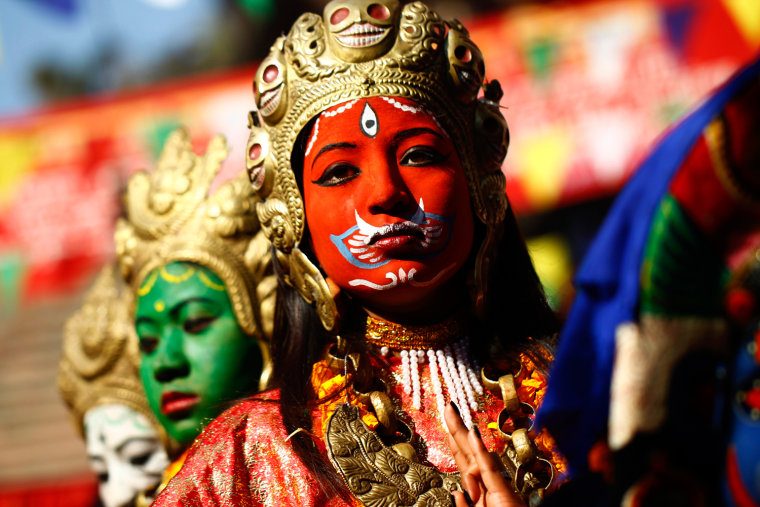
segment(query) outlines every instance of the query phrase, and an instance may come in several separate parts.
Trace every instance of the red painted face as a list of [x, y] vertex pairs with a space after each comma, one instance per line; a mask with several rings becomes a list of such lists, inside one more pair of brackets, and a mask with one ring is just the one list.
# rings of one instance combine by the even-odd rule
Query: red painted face
[[319, 116], [308, 139], [304, 162], [305, 211], [315, 253], [322, 268], [337, 285], [357, 297], [369, 308], [384, 311], [408, 310], [414, 312], [440, 303], [440, 288], [462, 267], [468, 256], [473, 241], [473, 222], [465, 173], [451, 139], [433, 117], [414, 102], [400, 98], [376, 97], [350, 101], [329, 109]]

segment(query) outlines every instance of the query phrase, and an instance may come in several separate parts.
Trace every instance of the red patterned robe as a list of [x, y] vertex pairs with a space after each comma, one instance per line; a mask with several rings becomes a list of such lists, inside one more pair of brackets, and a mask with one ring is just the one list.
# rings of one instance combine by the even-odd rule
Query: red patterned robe
[[[291, 505], [314, 506], [337, 506], [346, 504], [336, 498], [327, 498], [313, 475], [298, 459], [287, 439], [288, 435], [282, 421], [277, 391], [269, 391], [246, 400], [228, 410], [210, 424], [194, 443], [182, 468], [171, 481], [153, 505], [287, 506]], [[412, 396], [405, 393], [401, 384], [401, 361], [392, 357], [384, 367], [374, 366], [388, 387], [389, 395], [397, 408], [402, 406], [404, 413], [398, 416], [417, 434], [415, 448], [422, 464], [433, 465], [442, 472], [456, 472], [456, 467], [446, 441], [446, 436], [436, 404], [427, 363], [420, 365], [420, 377], [423, 393], [421, 410], [412, 410]], [[317, 398], [331, 397], [331, 402], [317, 404], [312, 411], [313, 426], [309, 431], [322, 451], [327, 454], [323, 439], [326, 421], [338, 403], [349, 402], [360, 407], [364, 422], [371, 428], [376, 424], [375, 416], [358, 402], [349, 389], [347, 401], [344, 377], [334, 373], [321, 362], [314, 366], [312, 380]], [[502, 452], [506, 443], [498, 436], [495, 421], [503, 406], [502, 401], [486, 390], [481, 399], [480, 408], [473, 418], [477, 423], [486, 445], [490, 450]], [[535, 405], [540, 403], [545, 387], [545, 381], [526, 358], [517, 380], [520, 399]], [[535, 439], [540, 451], [552, 461], [561, 473], [564, 466], [548, 436], [542, 433]]]

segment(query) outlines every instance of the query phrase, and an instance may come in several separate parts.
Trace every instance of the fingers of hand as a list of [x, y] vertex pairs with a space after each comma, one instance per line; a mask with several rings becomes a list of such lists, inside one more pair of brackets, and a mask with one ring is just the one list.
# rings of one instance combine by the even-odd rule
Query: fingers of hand
[[[468, 432], [460, 416], [454, 409], [451, 403], [444, 411], [444, 415], [450, 435], [454, 440], [459, 451], [464, 456], [468, 467], [474, 460], [467, 436]], [[464, 471], [460, 465], [460, 471], [464, 472]]]
[[470, 431], [468, 436], [471, 449], [486, 488], [490, 489], [491, 487], [498, 486], [506, 482], [501, 473], [502, 467], [488, 451], [479, 436], [475, 431]]
[[457, 468], [463, 473], [470, 468], [470, 461], [468, 461], [467, 455], [460, 450], [456, 441], [451, 434], [446, 436], [448, 445], [452, 451]]
[[469, 507], [474, 505], [471, 500], [469, 501], [464, 493], [460, 491], [455, 491], [453, 494], [455, 501], [456, 507]]
[[482, 484], [479, 473], [478, 474], [476, 469], [476, 473], [462, 473], [462, 485], [471, 498], [472, 502], [476, 502], [480, 500], [483, 491]]
[[493, 500], [500, 498], [499, 505], [503, 501], [505, 506], [520, 506], [524, 505], [519, 497], [514, 491], [511, 482], [503, 473], [503, 466], [487, 449], [484, 445], [478, 434], [474, 431], [470, 431], [468, 436], [473, 455], [477, 464], [482, 482], [490, 498], [493, 496]]

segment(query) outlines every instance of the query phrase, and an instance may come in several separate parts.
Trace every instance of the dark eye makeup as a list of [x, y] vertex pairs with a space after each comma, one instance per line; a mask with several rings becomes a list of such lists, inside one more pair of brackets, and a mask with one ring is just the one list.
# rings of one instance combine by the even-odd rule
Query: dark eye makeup
[[216, 318], [215, 316], [209, 315], [205, 315], [201, 316], [195, 317], [190, 317], [184, 321], [183, 326], [184, 331], [193, 334], [197, 334], [207, 329]]
[[139, 348], [141, 353], [148, 354], [152, 353], [156, 348], [158, 344], [158, 338], [150, 336], [140, 336], [139, 339]]
[[351, 164], [344, 162], [337, 162], [327, 167], [320, 177], [312, 181], [312, 183], [320, 186], [327, 187], [340, 185], [349, 181], [361, 174], [361, 170], [357, 167]]
[[440, 164], [448, 159], [448, 155], [442, 153], [430, 146], [418, 145], [407, 150], [402, 156], [399, 163], [403, 166], [412, 167], [422, 167], [430, 165]]
[[146, 453], [136, 456], [134, 456], [130, 458], [129, 459], [130, 464], [131, 464], [135, 466], [141, 466], [146, 464], [152, 455], [152, 453]]

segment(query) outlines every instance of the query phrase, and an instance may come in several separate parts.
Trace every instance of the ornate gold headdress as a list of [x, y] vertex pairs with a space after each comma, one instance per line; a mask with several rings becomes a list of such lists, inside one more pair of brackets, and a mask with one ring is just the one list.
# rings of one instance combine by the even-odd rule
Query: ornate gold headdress
[[108, 264], [101, 272], [87, 294], [82, 307], [67, 320], [64, 328], [62, 357], [59, 369], [58, 384], [61, 394], [71, 413], [72, 419], [79, 432], [83, 434], [83, 420], [87, 411], [97, 406], [112, 403], [126, 405], [147, 417], [160, 432], [160, 426], [149, 409], [137, 371], [138, 363], [134, 327], [130, 320], [125, 296], [120, 289], [121, 284], [115, 265]]
[[[228, 152], [224, 137], [218, 136], [212, 138], [204, 155], [196, 155], [186, 132], [180, 129], [172, 133], [168, 139], [153, 173], [139, 172], [130, 179], [125, 198], [127, 219], [118, 221], [115, 237], [116, 248], [124, 278], [135, 294], [148, 274], [156, 268], [175, 261], [199, 263], [215, 272], [224, 282], [238, 322], [245, 333], [267, 341], [272, 333], [276, 280], [270, 272], [268, 242], [260, 232], [255, 207], [258, 200], [244, 174], [225, 183], [211, 196], [207, 195], [211, 184]], [[266, 347], [262, 347], [266, 365], [269, 357]]]
[[402, 7], [397, 0], [334, 0], [324, 7], [323, 16], [307, 13], [298, 18], [287, 36], [279, 37], [257, 71], [254, 87], [258, 115], [252, 113], [249, 119], [250, 135], [247, 148], [247, 167], [253, 187], [264, 200], [256, 206], [262, 228], [277, 249], [277, 257], [287, 275], [286, 281], [295, 287], [308, 302], [315, 302], [324, 327], [331, 331], [335, 326], [335, 305], [321, 273], [298, 248], [305, 228], [302, 198], [291, 164], [291, 156], [298, 134], [311, 119], [324, 110], [351, 99], [379, 96], [397, 96], [414, 100], [433, 113], [452, 137], [465, 169], [474, 213], [487, 226], [488, 235], [478, 254], [475, 277], [479, 293], [475, 295], [476, 304], [483, 305], [484, 277], [490, 252], [495, 246], [507, 208], [504, 175], [500, 169], [508, 147], [508, 128], [498, 106], [502, 94], [497, 82], [484, 86], [484, 96], [478, 99], [485, 72], [482, 54], [469, 37], [467, 30], [457, 20], [444, 22], [438, 14], [418, 1]]

